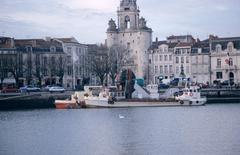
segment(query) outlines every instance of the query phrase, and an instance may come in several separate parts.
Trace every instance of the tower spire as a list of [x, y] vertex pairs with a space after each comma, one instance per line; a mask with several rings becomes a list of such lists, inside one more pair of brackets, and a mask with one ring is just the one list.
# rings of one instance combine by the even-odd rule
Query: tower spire
[[121, 0], [120, 5], [120, 6], [124, 11], [125, 8], [129, 8], [130, 10], [134, 9], [133, 10], [137, 9], [137, 5], [136, 0]]

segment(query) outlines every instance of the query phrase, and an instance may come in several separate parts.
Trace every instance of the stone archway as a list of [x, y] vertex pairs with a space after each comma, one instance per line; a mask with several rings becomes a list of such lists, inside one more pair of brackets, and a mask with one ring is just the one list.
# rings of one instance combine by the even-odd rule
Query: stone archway
[[120, 83], [122, 87], [125, 92], [126, 98], [129, 98], [127, 99], [131, 98], [131, 96], [134, 91], [134, 86], [136, 77], [134, 73], [131, 69], [126, 69], [122, 71], [120, 78]]

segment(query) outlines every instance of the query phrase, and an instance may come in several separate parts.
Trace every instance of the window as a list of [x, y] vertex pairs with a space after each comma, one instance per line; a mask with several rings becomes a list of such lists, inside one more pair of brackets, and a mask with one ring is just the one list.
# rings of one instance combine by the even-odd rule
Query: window
[[158, 61], [158, 57], [156, 55], [155, 60], [156, 63]]
[[216, 72], [216, 79], [222, 79], [223, 78], [222, 73], [223, 72]]
[[161, 53], [163, 51], [161, 47], [160, 50]]
[[181, 63], [184, 63], [184, 57], [181, 57]]
[[67, 62], [70, 63], [71, 63], [71, 56], [67, 56]]
[[52, 57], [51, 60], [51, 64], [54, 64], [52, 65], [56, 64], [56, 63], [55, 59], [56, 61], [55, 57]]
[[50, 48], [50, 52], [56, 52], [56, 47], [55, 46], [51, 46]]
[[186, 68], [186, 73], [189, 74], [190, 70], [188, 65]]
[[68, 65], [67, 70], [68, 75], [72, 75], [72, 68], [73, 67], [69, 66]]
[[177, 65], [176, 70], [176, 74], [179, 74], [179, 67]]
[[179, 63], [179, 57], [176, 57], [176, 63]]
[[43, 59], [44, 65], [47, 65], [47, 57], [44, 57], [44, 61]]
[[173, 66], [171, 64], [169, 67], [169, 73], [173, 73]]
[[180, 49], [176, 49], [176, 50], [175, 54], [180, 55], [181, 51], [180, 53]]
[[172, 61], [172, 55], [169, 55], [169, 61]]
[[231, 58], [229, 58], [229, 66], [233, 66], [233, 59]]
[[217, 66], [218, 68], [221, 67], [221, 59], [217, 59]]
[[26, 49], [27, 52], [32, 52], [32, 47], [31, 46], [27, 46]]
[[160, 74], [163, 74], [163, 66], [160, 66]]
[[229, 42], [227, 46], [228, 52], [232, 52], [233, 50], [233, 43], [231, 42]]
[[125, 18], [125, 25], [126, 27], [124, 28], [129, 29], [130, 27], [130, 18], [131, 17], [127, 16]]
[[158, 74], [158, 66], [155, 66], [155, 74]]
[[228, 46], [228, 51], [231, 52], [232, 52], [232, 46]]
[[130, 49], [130, 42], [128, 42], [127, 45], [127, 49]]
[[165, 46], [164, 51], [165, 52], [167, 52], [167, 48]]
[[159, 56], [160, 60], [161, 62], [162, 60], [162, 55]]
[[182, 54], [185, 54], [186, 53], [186, 49], [182, 49]]
[[72, 49], [71, 47], [67, 47], [67, 52], [70, 53], [71, 53]]
[[189, 57], [186, 57], [186, 63], [189, 63]]
[[216, 52], [220, 52], [221, 50], [221, 45], [219, 43], [216, 47]]
[[168, 66], [166, 65], [165, 64], [164, 69], [165, 74], [169, 73], [168, 72]]
[[38, 53], [36, 56], [36, 63], [35, 61], [36, 65], [36, 66], [40, 66], [40, 55]]
[[80, 75], [84, 74], [82, 72], [82, 67], [79, 67], [79, 68]]
[[164, 61], [167, 61], [167, 55], [164, 55]]

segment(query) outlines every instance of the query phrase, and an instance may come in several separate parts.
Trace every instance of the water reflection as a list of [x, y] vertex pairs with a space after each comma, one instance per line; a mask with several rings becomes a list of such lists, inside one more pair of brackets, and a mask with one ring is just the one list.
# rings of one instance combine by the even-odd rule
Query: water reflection
[[[227, 105], [210, 105], [199, 107], [141, 108], [119, 109], [94, 109], [72, 110], [46, 110], [24, 111], [0, 112], [0, 154], [9, 155], [16, 154], [20, 155], [31, 154], [39, 155], [46, 154], [54, 154], [63, 155], [67, 154], [74, 155], [84, 154], [97, 155], [101, 154], [108, 155], [124, 155], [167, 154], [238, 154], [240, 151], [239, 147], [240, 143], [239, 133], [240, 127], [240, 104], [231, 104]], [[122, 119], [118, 116], [124, 116]]]

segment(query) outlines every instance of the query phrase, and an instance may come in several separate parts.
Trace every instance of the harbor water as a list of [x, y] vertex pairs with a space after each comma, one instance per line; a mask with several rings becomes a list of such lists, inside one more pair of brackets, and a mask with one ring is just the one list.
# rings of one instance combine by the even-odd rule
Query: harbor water
[[215, 155], [236, 154], [240, 154], [240, 104], [212, 104], [212, 105], [189, 107], [167, 107], [108, 109], [86, 109], [66, 110], [44, 109], [46, 110], [0, 111], [0, 155], [157, 155], [162, 154], [177, 155], [182, 154], [186, 155], [207, 154]]

